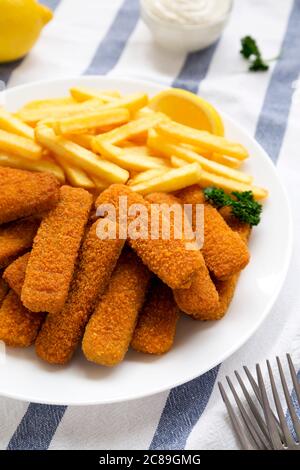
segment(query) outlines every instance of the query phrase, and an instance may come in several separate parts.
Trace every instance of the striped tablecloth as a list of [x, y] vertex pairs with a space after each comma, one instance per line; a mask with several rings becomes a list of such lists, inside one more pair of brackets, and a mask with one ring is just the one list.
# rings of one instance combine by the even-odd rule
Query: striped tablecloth
[[[9, 65], [0, 65], [0, 78], [10, 87], [34, 80], [91, 74], [108, 74], [150, 80], [166, 86], [178, 86], [199, 93], [233, 116], [261, 143], [277, 166], [291, 198], [296, 235], [292, 261], [283, 290], [271, 314], [259, 330], [245, 346], [222, 364], [190, 382], [164, 393], [141, 400], [122, 404], [90, 407], [75, 407], [51, 406], [20, 402], [0, 397], [0, 449], [233, 449], [239, 448], [230, 426], [216, 386], [216, 380], [222, 380], [236, 368], [245, 363], [252, 365], [257, 361], [290, 351], [300, 369], [300, 214], [299, 207], [300, 193], [299, 174], [300, 168], [299, 139], [300, 83], [297, 91], [297, 82], [300, 70], [300, 0], [236, 0], [228, 26], [218, 43], [204, 51], [184, 56], [171, 54], [154, 45], [150, 33], [139, 19], [139, 0], [43, 0], [55, 10], [54, 20], [46, 27], [38, 43], [25, 59]], [[239, 53], [239, 38], [249, 33], [259, 40], [266, 57], [280, 56], [265, 73], [248, 73], [246, 65]]]

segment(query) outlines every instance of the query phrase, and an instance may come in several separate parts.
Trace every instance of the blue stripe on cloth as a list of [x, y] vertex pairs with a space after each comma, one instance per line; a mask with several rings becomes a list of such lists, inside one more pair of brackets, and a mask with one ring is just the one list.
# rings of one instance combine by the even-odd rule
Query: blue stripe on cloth
[[181, 70], [178, 75], [174, 81], [172, 86], [175, 88], [182, 88], [192, 92], [197, 93], [198, 91], [200, 82], [204, 79], [207, 74], [208, 69], [218, 43], [217, 41], [216, 43], [212, 45], [204, 50], [192, 53], [189, 54], [186, 59]]
[[[220, 366], [217, 366], [201, 376], [185, 384], [172, 389], [167, 400], [158, 426], [150, 446], [150, 450], [180, 450], [185, 448], [186, 442], [194, 426], [205, 409], [212, 392]], [[200, 441], [198, 446], [202, 447]]]
[[104, 38], [99, 45], [97, 50], [91, 63], [84, 74], [95, 74], [104, 75], [111, 71], [118, 61], [129, 39], [137, 24], [139, 17], [139, 0], [124, 0], [124, 1]]
[[[0, 64], [0, 81], [2, 81], [6, 84], [7, 84], [12, 74], [17, 67], [23, 62], [24, 58], [23, 58], [16, 61]], [[40, 3], [44, 4], [44, 5], [49, 7], [53, 10], [55, 10], [61, 0], [40, 0]]]
[[11, 439], [6, 450], [47, 450], [58, 426], [66, 410], [66, 406], [44, 405], [31, 403]]
[[[294, 388], [291, 394], [291, 397], [296, 413], [300, 420], [300, 404], [298, 401], [295, 391], [295, 389]], [[291, 416], [288, 409], [286, 414], [286, 418], [288, 426], [295, 440], [298, 440], [294, 429], [292, 421]], [[298, 383], [300, 383], [300, 369], [297, 374]]]
[[300, 37], [300, 0], [294, 0], [288, 23], [287, 30], [282, 45], [280, 56], [275, 67], [267, 90], [261, 114], [258, 121], [255, 137], [258, 142], [262, 145], [274, 162], [277, 161], [280, 151], [287, 126], [289, 113], [291, 105], [293, 92], [293, 82], [298, 78], [300, 71], [300, 55], [299, 51]]

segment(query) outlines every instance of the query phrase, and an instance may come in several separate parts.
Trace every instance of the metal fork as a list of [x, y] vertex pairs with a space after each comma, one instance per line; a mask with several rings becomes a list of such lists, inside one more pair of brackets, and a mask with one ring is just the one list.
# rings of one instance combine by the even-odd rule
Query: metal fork
[[[274, 377], [270, 363], [266, 361], [274, 401], [277, 413], [277, 417], [272, 409], [267, 394], [260, 366], [256, 364], [257, 383], [248, 368], [244, 366], [244, 370], [254, 393], [254, 397], [250, 395], [243, 380], [236, 370], [235, 375], [248, 405], [247, 409], [238, 394], [230, 378], [225, 376], [241, 415], [241, 420], [237, 415], [231, 404], [227, 394], [222, 384], [218, 383], [221, 394], [233, 426], [243, 448], [247, 450], [300, 450], [300, 421], [295, 409], [297, 403], [293, 404], [281, 363], [277, 356], [277, 364], [284, 394], [290, 418], [293, 425], [293, 430], [290, 430], [283, 409], [275, 382]], [[287, 358], [290, 372], [293, 384], [295, 397], [298, 401], [298, 406], [300, 409], [300, 386], [291, 356], [287, 353]]]

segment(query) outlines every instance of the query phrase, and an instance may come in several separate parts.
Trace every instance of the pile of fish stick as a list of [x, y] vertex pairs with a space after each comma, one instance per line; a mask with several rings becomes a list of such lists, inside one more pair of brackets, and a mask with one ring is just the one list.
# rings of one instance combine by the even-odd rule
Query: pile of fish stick
[[[124, 184], [113, 184], [95, 196], [85, 189], [62, 185], [49, 173], [35, 173], [18, 169], [0, 168], [1, 191], [0, 196], [0, 339], [9, 347], [28, 347], [34, 345], [38, 358], [51, 364], [67, 364], [79, 348], [87, 360], [103, 366], [115, 366], [123, 361], [129, 348], [144, 354], [160, 355], [168, 352], [174, 343], [180, 315], [186, 315], [195, 321], [220, 320], [227, 312], [234, 295], [240, 274], [250, 261], [248, 243], [252, 227], [234, 217], [229, 206], [218, 210], [206, 201], [202, 189], [196, 185], [188, 187], [173, 194], [153, 193], [144, 197]], [[97, 218], [96, 209], [103, 204], [111, 204], [118, 216], [120, 196], [127, 197], [127, 205], [142, 204], [148, 216], [146, 229], [150, 229], [160, 203], [171, 208], [189, 204], [192, 209], [192, 216], [189, 221], [191, 230], [196, 230], [195, 217], [196, 204], [203, 204], [203, 222], [204, 242], [202, 247], [188, 249], [185, 235], [175, 237], [175, 221], [170, 218], [170, 238], [164, 237], [160, 225], [157, 237], [135, 237], [129, 230], [124, 238], [117, 223], [115, 238], [98, 237], [99, 222], [106, 221], [107, 214]], [[128, 212], [128, 222], [134, 222], [134, 216]]]

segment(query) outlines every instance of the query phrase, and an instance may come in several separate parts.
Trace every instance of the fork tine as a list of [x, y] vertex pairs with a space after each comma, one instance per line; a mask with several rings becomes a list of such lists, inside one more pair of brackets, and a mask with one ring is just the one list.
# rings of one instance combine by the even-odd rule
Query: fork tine
[[289, 447], [294, 446], [294, 440], [289, 430], [281, 404], [278, 393], [275, 383], [273, 373], [270, 364], [270, 363], [267, 359], [266, 363], [267, 362], [268, 371], [270, 379], [274, 400], [276, 407], [278, 416], [280, 421], [281, 427], [283, 431], [285, 442], [288, 448]]
[[300, 439], [300, 422], [295, 411], [290, 395], [285, 378], [282, 367], [279, 357], [277, 357], [277, 363], [284, 392], [285, 397], [288, 407], [295, 431], [299, 441]]
[[261, 370], [259, 364], [257, 364], [256, 367], [257, 374], [258, 384], [260, 390], [262, 401], [263, 410], [270, 436], [271, 440], [274, 450], [278, 450], [283, 449], [283, 446], [280, 437], [273, 414], [270, 407], [262, 375]]
[[233, 409], [226, 393], [224, 389], [222, 383], [218, 382], [219, 389], [223, 400], [227, 409], [229, 415], [234, 429], [239, 439], [243, 449], [246, 450], [253, 450], [253, 446], [250, 443], [248, 438], [237, 417]]
[[297, 376], [293, 362], [291, 357], [290, 354], [287, 354], [287, 356], [290, 372], [292, 379], [295, 392], [298, 400], [299, 405], [300, 407], [300, 385], [298, 381]]
[[252, 413], [254, 416], [262, 432], [267, 440], [268, 444], [271, 445], [271, 444], [267, 427], [257, 407], [253, 401], [245, 385], [238, 372], [239, 371], [235, 371], [235, 374], [241, 388]]
[[260, 428], [254, 419], [252, 420], [238, 396], [236, 391], [229, 377], [227, 375], [226, 379], [231, 390], [244, 422], [250, 434], [258, 449], [263, 450], [267, 449], [268, 447], [264, 437], [261, 432]]

